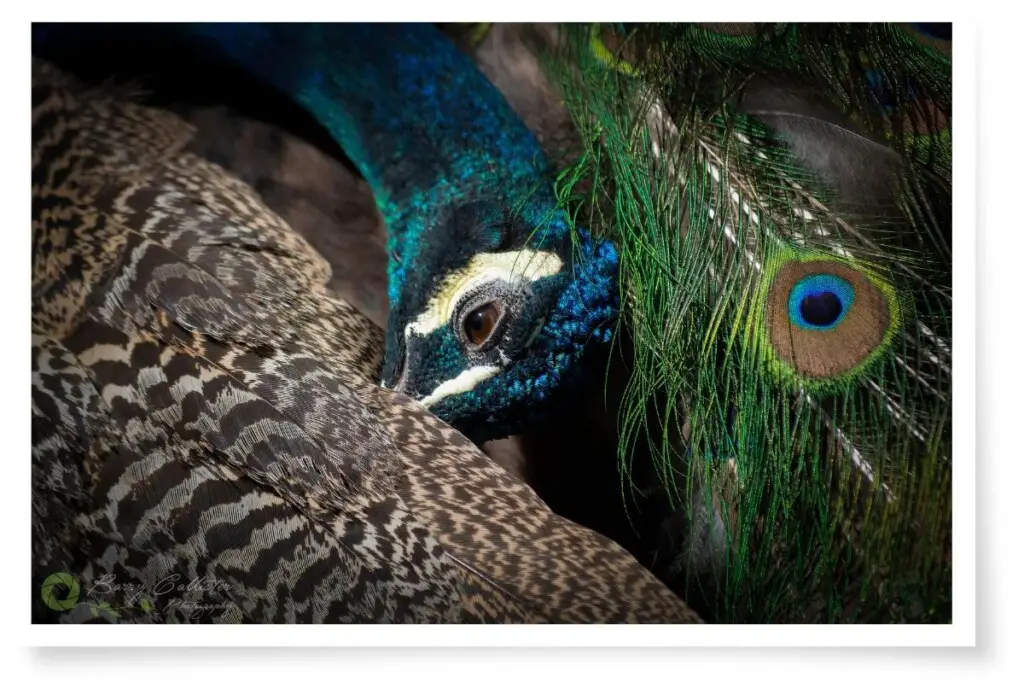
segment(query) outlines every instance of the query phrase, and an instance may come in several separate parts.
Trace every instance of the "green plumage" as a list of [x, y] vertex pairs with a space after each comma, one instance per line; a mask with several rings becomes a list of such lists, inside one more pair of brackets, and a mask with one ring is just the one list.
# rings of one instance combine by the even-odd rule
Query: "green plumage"
[[620, 245], [623, 314], [618, 334], [631, 337], [633, 376], [622, 406], [620, 454], [626, 497], [637, 445], [650, 447], [665, 490], [690, 519], [688, 543], [663, 572], [705, 595], [719, 621], [946, 621], [951, 617], [950, 348], [951, 77], [949, 56], [904, 26], [866, 25], [657, 25], [600, 33], [591, 27], [570, 27], [546, 62], [581, 135], [582, 153], [560, 178], [560, 195], [579, 221]]
[[[210, 134], [222, 141], [251, 126], [192, 125], [170, 110], [148, 106], [119, 87], [94, 87], [34, 57], [32, 76], [32, 617], [34, 623], [653, 623], [699, 622], [694, 612], [614, 542], [555, 515], [536, 495], [415, 401], [376, 386], [384, 339], [380, 329], [329, 288], [332, 267], [249, 183], [208, 158]], [[286, 153], [288, 133], [278, 128], [262, 151], [293, 179], [309, 172], [308, 156]], [[251, 169], [259, 164], [229, 151], [228, 160]]]

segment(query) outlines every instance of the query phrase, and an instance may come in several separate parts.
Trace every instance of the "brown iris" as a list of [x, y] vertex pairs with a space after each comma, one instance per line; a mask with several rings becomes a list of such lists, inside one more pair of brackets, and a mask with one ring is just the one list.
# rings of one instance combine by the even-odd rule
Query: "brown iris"
[[463, 323], [465, 336], [471, 344], [478, 346], [486, 342], [494, 330], [500, 317], [501, 310], [497, 302], [489, 302], [474, 309], [466, 316]]

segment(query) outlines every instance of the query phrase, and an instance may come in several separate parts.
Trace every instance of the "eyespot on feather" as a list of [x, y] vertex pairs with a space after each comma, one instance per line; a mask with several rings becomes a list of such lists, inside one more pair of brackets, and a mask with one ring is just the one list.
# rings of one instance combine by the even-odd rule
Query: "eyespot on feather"
[[804, 254], [788, 251], [767, 263], [763, 271], [752, 310], [755, 319], [751, 329], [760, 358], [766, 361], [778, 377], [815, 389], [840, 388], [881, 357], [890, 346], [902, 319], [900, 299], [894, 287], [871, 268], [852, 261], [821, 254]]
[[845, 279], [832, 274], [818, 273], [805, 276], [789, 289], [788, 310], [790, 322], [803, 330], [816, 330], [821, 331], [832, 329], [842, 323], [847, 313], [853, 306], [856, 298], [853, 285]]

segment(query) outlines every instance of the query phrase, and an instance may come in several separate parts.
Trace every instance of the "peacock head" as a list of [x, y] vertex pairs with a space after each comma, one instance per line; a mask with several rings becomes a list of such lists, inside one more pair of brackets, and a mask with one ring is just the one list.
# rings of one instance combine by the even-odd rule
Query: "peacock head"
[[619, 258], [612, 243], [597, 241], [581, 229], [572, 233], [561, 211], [509, 211], [499, 202], [478, 201], [451, 207], [427, 227], [413, 246], [407, 243], [401, 261], [391, 262], [391, 300], [382, 385], [413, 397], [445, 421], [476, 441], [505, 437], [549, 414], [560, 393], [579, 385], [583, 356], [593, 348], [610, 342], [619, 301], [615, 275]]

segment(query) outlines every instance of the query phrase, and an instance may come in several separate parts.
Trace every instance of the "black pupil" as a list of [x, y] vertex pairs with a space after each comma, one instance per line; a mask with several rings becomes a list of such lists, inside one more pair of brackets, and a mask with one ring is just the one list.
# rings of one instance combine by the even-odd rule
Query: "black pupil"
[[486, 313], [482, 310], [477, 310], [470, 314], [468, 323], [470, 331], [479, 333], [484, 330], [486, 323]]
[[496, 323], [499, 311], [494, 304], [488, 304], [478, 308], [473, 311], [466, 317], [464, 325], [466, 335], [473, 344], [480, 344], [484, 342], [492, 332]]
[[805, 321], [816, 326], [830, 326], [838, 319], [842, 312], [842, 305], [840, 299], [835, 293], [826, 291], [805, 296], [801, 302], [800, 311]]

